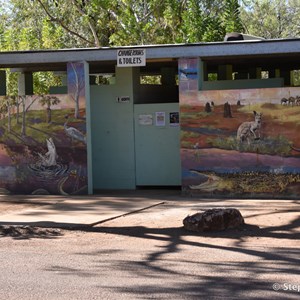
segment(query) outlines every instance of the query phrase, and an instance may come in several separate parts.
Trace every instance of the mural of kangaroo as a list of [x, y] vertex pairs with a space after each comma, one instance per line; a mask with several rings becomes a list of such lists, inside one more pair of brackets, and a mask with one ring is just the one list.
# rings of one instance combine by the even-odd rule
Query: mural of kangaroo
[[260, 132], [262, 117], [262, 113], [258, 113], [255, 111], [253, 111], [254, 115], [254, 121], [247, 122], [243, 122], [239, 127], [237, 131], [237, 140], [238, 142], [242, 142], [247, 141], [249, 145], [253, 140], [254, 140], [260, 139]]

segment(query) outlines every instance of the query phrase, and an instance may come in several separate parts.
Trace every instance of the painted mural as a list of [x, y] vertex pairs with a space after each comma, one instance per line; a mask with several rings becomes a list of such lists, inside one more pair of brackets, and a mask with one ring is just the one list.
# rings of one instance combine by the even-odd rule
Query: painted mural
[[214, 196], [235, 197], [296, 198], [300, 196], [300, 88], [279, 88], [203, 91], [197, 91], [197, 59], [182, 59], [179, 67], [180, 89], [181, 145], [182, 173], [182, 189], [186, 192], [192, 194], [200, 194], [204, 196]]
[[87, 161], [86, 138], [85, 93], [84, 71], [82, 63], [68, 63], [68, 94], [60, 95], [4, 96], [0, 97], [1, 108], [0, 127], [0, 194], [60, 194], [64, 195], [75, 194], [87, 194]]

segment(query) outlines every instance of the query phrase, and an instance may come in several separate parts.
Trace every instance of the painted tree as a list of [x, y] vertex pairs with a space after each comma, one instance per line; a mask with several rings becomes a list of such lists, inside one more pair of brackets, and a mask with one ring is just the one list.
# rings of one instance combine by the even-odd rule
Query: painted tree
[[39, 98], [39, 102], [42, 106], [46, 106], [46, 121], [47, 123], [51, 123], [52, 119], [52, 113], [51, 106], [59, 104], [61, 102], [60, 99], [55, 96], [51, 95], [42, 95], [40, 99]]
[[84, 75], [83, 64], [81, 63], [72, 62], [68, 64], [68, 80], [69, 94], [75, 105], [74, 113], [74, 117], [78, 119], [80, 117], [79, 110], [79, 106], [80, 96], [84, 95], [85, 83], [85, 79]]
[[13, 96], [5, 96], [1, 99], [0, 106], [0, 110], [2, 114], [7, 115], [7, 128], [9, 134], [11, 131], [11, 111], [13, 106], [15, 102], [15, 97]]
[[16, 96], [13, 96], [14, 102], [13, 100], [13, 104], [16, 109], [15, 116], [16, 120], [16, 124], [20, 124], [20, 108], [21, 102], [20, 97]]
[[[38, 100], [40, 96], [33, 96], [29, 97], [25, 95], [23, 96], [18, 96], [20, 102], [22, 106], [22, 119], [21, 134], [23, 137], [26, 136], [26, 114], [32, 105]], [[29, 101], [31, 102], [27, 103], [29, 99], [31, 100]]]

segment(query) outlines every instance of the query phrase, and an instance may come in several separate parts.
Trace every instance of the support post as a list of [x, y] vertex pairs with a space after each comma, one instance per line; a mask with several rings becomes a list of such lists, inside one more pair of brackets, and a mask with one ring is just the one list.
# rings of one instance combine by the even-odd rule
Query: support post
[[254, 68], [250, 68], [249, 71], [249, 79], [261, 79], [261, 75], [262, 69], [261, 67], [252, 67]]
[[85, 88], [86, 110], [86, 124], [87, 146], [87, 153], [88, 183], [88, 193], [89, 195], [93, 194], [93, 173], [92, 169], [93, 165], [92, 160], [92, 145], [91, 124], [91, 116], [90, 91], [89, 70], [89, 65], [85, 60], [83, 63], [84, 67], [85, 84]]
[[207, 67], [206, 62], [203, 62], [199, 57], [198, 62], [198, 90], [202, 90], [203, 88], [203, 83], [208, 80]]
[[161, 80], [162, 85], [167, 85], [174, 86], [176, 85], [175, 76], [175, 69], [173, 68], [161, 68], [162, 79]]
[[3, 96], [1, 95], [5, 96], [7, 92], [6, 89], [6, 72], [4, 70], [0, 70], [0, 95]]
[[33, 95], [33, 79], [32, 72], [22, 72], [24, 73], [20, 73], [18, 79], [18, 94], [21, 95]]
[[218, 68], [218, 80], [232, 80], [232, 65], [226, 64], [228, 65], [219, 65]]
[[281, 73], [281, 77], [285, 78], [284, 79], [284, 86], [291, 86], [291, 71], [287, 70], [281, 70], [280, 73]]

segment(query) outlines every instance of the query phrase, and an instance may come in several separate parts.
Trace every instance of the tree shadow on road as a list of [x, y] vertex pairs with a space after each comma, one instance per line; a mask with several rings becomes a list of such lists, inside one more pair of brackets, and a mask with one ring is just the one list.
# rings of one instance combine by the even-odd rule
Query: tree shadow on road
[[[245, 238], [262, 238], [299, 240], [300, 232], [294, 232], [294, 229], [300, 228], [300, 217], [285, 225], [263, 228], [261, 229], [253, 225], [245, 225], [241, 228], [220, 232], [200, 233], [188, 232], [182, 227], [151, 228], [142, 226], [113, 227], [105, 226], [91, 228], [92, 232], [106, 233], [161, 242], [159, 247], [155, 247], [148, 253], [146, 259], [127, 262], [126, 266], [135, 276], [138, 272], [139, 276], [159, 278], [172, 278], [179, 281], [175, 286], [146, 284], [142, 286], [126, 287], [119, 287], [120, 294], [129, 292], [147, 300], [149, 295], [159, 298], [168, 295], [175, 299], [271, 299], [290, 299], [298, 295], [275, 291], [271, 288], [274, 283], [262, 279], [263, 277], [270, 278], [270, 274], [278, 274], [279, 277], [294, 276], [300, 276], [300, 251], [299, 247], [291, 248], [283, 243], [280, 247], [272, 246], [272, 239], [267, 246], [260, 246], [258, 240], [251, 246], [242, 243]], [[189, 257], [185, 249], [194, 249], [192, 253], [198, 253], [199, 257]], [[205, 269], [210, 270], [201, 276], [201, 272], [195, 271], [195, 264], [197, 270]], [[227, 257], [237, 257], [248, 257], [240, 260], [236, 258], [229, 262]], [[116, 262], [115, 268], [124, 268], [123, 260], [120, 265]], [[223, 240], [233, 240], [234, 244], [229, 245]], [[183, 269], [172, 267], [175, 265], [184, 265]], [[213, 255], [218, 255], [214, 263]], [[176, 257], [172, 261], [172, 253]], [[239, 278], [238, 273], [244, 274]], [[220, 263], [224, 255], [224, 261]], [[191, 265], [190, 269], [185, 267]]]
[[[99, 234], [99, 240], [102, 234], [107, 234], [144, 240], [152, 245], [144, 256], [138, 258], [134, 256], [129, 260], [122, 259], [122, 253], [110, 260], [110, 271], [119, 270], [124, 270], [128, 276], [139, 276], [144, 278], [143, 284], [118, 285], [114, 286], [114, 290], [121, 295], [125, 293], [132, 294], [132, 298], [148, 299], [150, 293], [152, 298], [193, 299], [287, 299], [296, 297], [300, 294], [272, 291], [272, 283], [263, 278], [270, 278], [270, 274], [276, 274], [282, 278], [300, 275], [300, 247], [290, 247], [284, 242], [288, 240], [293, 241], [300, 239], [300, 217], [296, 217], [285, 224], [260, 228], [254, 225], [246, 224], [238, 229], [216, 232], [197, 233], [186, 231], [182, 226], [174, 227], [168, 227], [130, 226], [119, 226], [120, 222], [116, 225], [112, 222], [102, 223], [96, 226], [66, 223], [44, 222], [38, 222], [34, 224], [12, 224], [0, 222], [0, 228], [4, 226], [34, 226], [39, 228], [73, 230]], [[253, 246], [243, 242], [248, 238], [268, 238], [268, 245], [262, 246], [257, 239]], [[176, 281], [176, 284], [154, 284], [149, 278], [161, 278], [161, 280]], [[12, 236], [18, 238], [45, 237], [41, 235], [27, 234]], [[193, 253], [198, 253], [196, 257], [190, 257], [188, 249], [193, 249]], [[274, 246], [271, 241], [277, 241], [282, 241], [282, 245]], [[61, 270], [62, 266], [55, 266], [53, 270]], [[89, 255], [101, 256], [100, 251]], [[184, 265], [182, 269], [173, 267], [175, 265]], [[100, 271], [106, 266], [96, 265]], [[291, 212], [288, 210], [282, 210], [275, 213]], [[65, 274], [73, 272], [63, 268]], [[231, 261], [228, 257], [239, 257]], [[134, 249], [138, 242], [129, 247]], [[97, 272], [92, 274], [88, 276], [97, 276]], [[206, 271], [201, 275], [201, 269]], [[88, 253], [83, 253], [79, 255], [88, 255]], [[258, 216], [264, 216], [263, 212]], [[195, 266], [189, 269], [187, 266]], [[107, 286], [107, 290], [113, 287]], [[230, 240], [232, 243], [224, 242]], [[214, 255], [217, 257], [214, 262]], [[102, 284], [101, 288], [106, 288]]]

